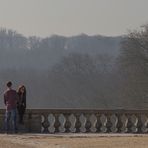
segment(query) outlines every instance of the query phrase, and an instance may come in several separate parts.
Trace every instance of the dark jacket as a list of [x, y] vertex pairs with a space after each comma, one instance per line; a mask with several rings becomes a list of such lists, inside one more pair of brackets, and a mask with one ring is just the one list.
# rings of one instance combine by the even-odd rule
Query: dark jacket
[[18, 92], [18, 99], [17, 106], [19, 107], [20, 106], [26, 108], [26, 93], [22, 93], [24, 94]]

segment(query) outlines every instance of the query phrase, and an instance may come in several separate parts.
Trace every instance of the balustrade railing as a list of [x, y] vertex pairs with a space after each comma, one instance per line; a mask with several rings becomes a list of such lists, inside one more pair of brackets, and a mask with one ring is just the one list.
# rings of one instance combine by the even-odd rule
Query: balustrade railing
[[[57, 133], [148, 133], [148, 111], [146, 110], [99, 110], [67, 109], [29, 109], [26, 111], [25, 118], [25, 132]], [[0, 123], [2, 123], [3, 123], [4, 115], [4, 110], [0, 109]], [[3, 127], [2, 124], [1, 124], [1, 128]]]
[[42, 133], [57, 133], [55, 132], [64, 133], [78, 133], [76, 132], [83, 133], [133, 133], [147, 133], [148, 131], [148, 111], [140, 110], [76, 110], [68, 109], [66, 110], [50, 110], [45, 114], [41, 114], [42, 119], [41, 122], [42, 127], [41, 130]]

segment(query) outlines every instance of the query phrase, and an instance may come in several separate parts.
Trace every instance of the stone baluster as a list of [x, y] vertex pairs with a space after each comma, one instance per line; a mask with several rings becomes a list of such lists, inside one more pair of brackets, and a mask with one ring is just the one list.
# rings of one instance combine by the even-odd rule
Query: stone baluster
[[143, 133], [147, 133], [148, 131], [147, 124], [148, 126], [148, 117], [145, 115], [141, 115], [141, 119], [142, 125], [141, 130]]
[[126, 115], [124, 113], [121, 117], [122, 127], [121, 126], [121, 131], [122, 133], [126, 133], [128, 130], [127, 126], [128, 122], [128, 119]]
[[44, 132], [44, 128], [43, 124], [45, 120], [45, 118], [42, 114], [41, 117], [41, 132], [43, 133]]
[[62, 133], [64, 133], [66, 130], [65, 126], [66, 120], [65, 116], [62, 114], [60, 114], [59, 117], [60, 126], [59, 127], [59, 131]]
[[80, 124], [81, 122], [80, 132], [85, 133], [86, 131], [86, 127], [85, 127], [87, 120], [85, 116], [83, 115], [85, 114], [81, 114], [79, 118]]
[[112, 132], [115, 133], [118, 131], [117, 125], [118, 123], [118, 119], [116, 115], [114, 113], [112, 116], [111, 114], [110, 120], [112, 124], [111, 129]]
[[72, 133], [76, 132], [76, 128], [75, 127], [77, 119], [76, 118], [74, 115], [75, 114], [71, 114], [69, 117], [69, 120], [71, 125], [69, 129], [71, 133], [72, 131]]
[[55, 131], [55, 126], [54, 128], [55, 120], [55, 116], [53, 114], [49, 114], [48, 119], [49, 125], [48, 129], [50, 133], [54, 133]]
[[138, 117], [137, 119], [136, 115], [132, 115], [131, 118], [132, 125], [131, 129], [133, 133], [136, 133], [138, 130], [137, 126], [138, 122]]
[[93, 114], [90, 116], [91, 128], [90, 126], [90, 131], [94, 133], [97, 131], [96, 125], [97, 121], [97, 117]]
[[48, 114], [42, 114], [41, 117], [41, 132], [49, 132], [48, 129], [49, 125], [48, 118]]
[[102, 125], [100, 129], [102, 133], [103, 131], [103, 133], [107, 132], [107, 126], [106, 128], [107, 122], [107, 118], [103, 113], [100, 118], [101, 123]]

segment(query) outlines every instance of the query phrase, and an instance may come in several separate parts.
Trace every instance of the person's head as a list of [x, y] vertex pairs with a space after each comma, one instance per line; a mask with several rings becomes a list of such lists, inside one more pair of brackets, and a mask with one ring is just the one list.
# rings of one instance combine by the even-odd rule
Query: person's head
[[19, 86], [18, 91], [20, 93], [26, 93], [26, 89], [24, 85], [20, 85], [22, 86]]
[[11, 88], [12, 86], [12, 82], [10, 81], [9, 80], [6, 84], [8, 88]]

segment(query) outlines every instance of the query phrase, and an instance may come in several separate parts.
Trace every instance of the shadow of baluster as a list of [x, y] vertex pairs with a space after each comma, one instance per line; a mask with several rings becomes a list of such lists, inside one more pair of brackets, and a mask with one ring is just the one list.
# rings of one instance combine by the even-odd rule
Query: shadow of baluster
[[48, 133], [49, 132], [48, 129], [49, 125], [48, 118], [48, 114], [43, 114], [45, 115], [41, 115], [41, 126], [42, 124], [41, 131], [43, 133]]
[[41, 133], [45, 132], [44, 131], [44, 127], [43, 124], [45, 120], [45, 118], [42, 114], [41, 117]]

